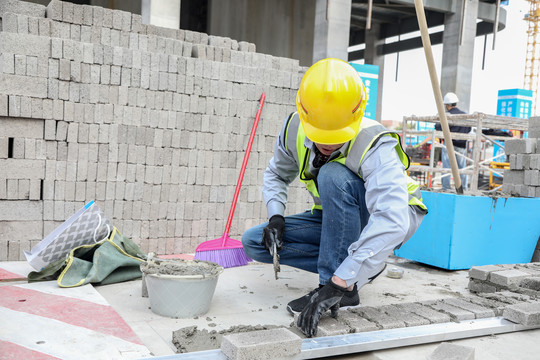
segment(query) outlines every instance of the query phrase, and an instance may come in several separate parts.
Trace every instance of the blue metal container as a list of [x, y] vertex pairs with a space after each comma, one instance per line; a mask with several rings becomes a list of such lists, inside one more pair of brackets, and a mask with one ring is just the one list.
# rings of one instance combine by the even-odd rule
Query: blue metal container
[[540, 198], [494, 198], [422, 191], [423, 200], [429, 211], [417, 232], [399, 249], [394, 252], [396, 256], [449, 270], [468, 269], [476, 265], [526, 263], [530, 262], [540, 236]]

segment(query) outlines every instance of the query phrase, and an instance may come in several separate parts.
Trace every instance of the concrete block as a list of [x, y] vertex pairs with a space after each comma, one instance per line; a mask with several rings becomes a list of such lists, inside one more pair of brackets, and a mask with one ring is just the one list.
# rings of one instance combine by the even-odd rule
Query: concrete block
[[492, 309], [484, 307], [480, 305], [469, 302], [459, 298], [449, 298], [441, 300], [445, 303], [465, 310], [474, 313], [476, 319], [494, 317], [496, 313]]
[[0, 34], [0, 53], [8, 53], [24, 55], [29, 55], [45, 57], [49, 57], [50, 53], [51, 43], [50, 38], [42, 36], [2, 32]]
[[26, 58], [28, 58], [24, 55], [21, 55], [15, 54], [15, 74], [18, 75], [26, 75]]
[[1, 54], [0, 70], [2, 73], [13, 74], [15, 73], [15, 55], [13, 54], [12, 54], [5, 53]]
[[93, 25], [93, 11], [96, 8], [88, 5], [83, 5], [82, 8], [82, 24], [88, 26]]
[[73, 23], [74, 4], [66, 1], [67, 2], [62, 2], [62, 21], [65, 22], [69, 23]]
[[396, 319], [403, 321], [407, 327], [413, 326], [417, 326], [430, 324], [430, 321], [426, 318], [420, 316], [412, 312], [405, 312], [401, 310], [403, 309], [393, 305], [385, 305], [378, 308], [383, 311], [390, 316]]
[[465, 310], [461, 308], [456, 307], [439, 300], [440, 301], [428, 302], [424, 303], [435, 310], [443, 312], [449, 315], [453, 319], [458, 321], [475, 319], [475, 314], [470, 311]]
[[494, 272], [506, 269], [505, 268], [497, 265], [487, 265], [483, 266], [474, 266], [469, 269], [469, 277], [474, 279], [483, 280], [487, 280], [489, 279], [489, 275], [493, 272]]
[[506, 287], [518, 286], [521, 281], [526, 278], [530, 276], [528, 273], [517, 270], [512, 269], [510, 270], [505, 270], [501, 271], [493, 272], [490, 277], [490, 281], [494, 284]]
[[113, 10], [107, 8], [103, 8], [102, 26], [108, 28], [112, 28]]
[[340, 310], [338, 314], [338, 321], [345, 324], [355, 333], [359, 332], [374, 331], [379, 329], [376, 324], [358, 315], [347, 310]]
[[46, 78], [30, 77], [17, 75], [5, 74], [0, 79], [0, 93], [33, 97], [40, 98], [46, 98], [48, 91], [48, 83]]
[[503, 312], [503, 317], [508, 320], [513, 322], [527, 326], [536, 326], [540, 325], [540, 302], [527, 302], [523, 303], [508, 305]]
[[74, 4], [73, 8], [72, 21], [73, 24], [81, 25], [82, 23], [83, 12], [82, 7], [83, 6]]
[[449, 343], [441, 343], [427, 358], [427, 360], [475, 360], [475, 348]]
[[45, 36], [50, 37], [51, 33], [50, 27], [51, 21], [51, 20], [43, 18], [39, 18], [38, 21], [38, 32], [40, 36]]
[[121, 30], [122, 28], [123, 15], [121, 14], [124, 13], [120, 10], [112, 10], [112, 28], [114, 29]]
[[272, 329], [242, 333], [238, 333], [224, 336], [222, 340], [221, 347], [222, 352], [231, 360], [266, 359], [285, 359], [290, 358], [301, 352], [301, 345], [302, 341], [300, 337], [289, 330], [284, 328]]
[[364, 318], [376, 324], [382, 328], [387, 329], [405, 327], [405, 323], [399, 319], [395, 319], [375, 307], [365, 306], [349, 310], [353, 313], [358, 314]]
[[51, 22], [50, 31], [51, 37], [56, 38], [66, 39], [70, 39], [71, 24], [62, 22], [53, 21]]
[[[318, 326], [317, 333], [317, 337], [326, 336], [331, 336], [348, 334], [351, 330], [349, 326], [342, 322], [339, 322], [338, 319], [332, 318], [329, 314], [321, 316]], [[295, 317], [295, 325], [296, 323], [297, 317]]]
[[536, 139], [530, 138], [525, 139], [510, 139], [505, 141], [505, 152], [507, 155], [512, 154], [526, 154], [535, 153], [536, 149]]
[[46, 17], [51, 19], [53, 20], [62, 21], [63, 17], [63, 2], [58, 0], [54, 0], [50, 1], [46, 8]]
[[525, 184], [524, 183], [524, 174], [525, 176], [524, 170], [504, 170], [503, 181], [504, 184], [508, 185], [512, 185], [516, 186]]
[[3, 17], [2, 18], [2, 31], [7, 32], [17, 33], [18, 31], [18, 15], [13, 13], [4, 13]]
[[23, 159], [0, 159], [0, 166], [5, 174], [9, 174], [11, 179], [43, 179], [45, 172], [45, 160]]

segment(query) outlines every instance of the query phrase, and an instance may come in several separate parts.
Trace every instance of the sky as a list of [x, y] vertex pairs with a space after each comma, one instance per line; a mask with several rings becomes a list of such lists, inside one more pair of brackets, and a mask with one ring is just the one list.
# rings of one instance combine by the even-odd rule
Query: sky
[[[510, 0], [509, 5], [504, 7], [507, 11], [506, 28], [496, 34], [495, 50], [492, 50], [493, 34], [488, 34], [487, 41], [484, 69], [482, 69], [482, 63], [484, 43], [484, 36], [476, 37], [470, 105], [469, 112], [483, 112], [489, 114], [496, 114], [497, 96], [498, 90], [504, 89], [523, 88], [527, 38], [527, 22], [523, 19], [529, 8], [529, 3], [525, 0]], [[384, 84], [382, 100], [382, 120], [396, 120], [401, 121], [404, 116], [416, 115], [421, 116], [438, 114], [423, 48], [412, 50], [399, 53], [399, 62], [396, 82], [396, 54], [392, 54], [385, 57], [384, 73]], [[440, 83], [442, 55], [442, 45], [433, 45], [432, 50]]]

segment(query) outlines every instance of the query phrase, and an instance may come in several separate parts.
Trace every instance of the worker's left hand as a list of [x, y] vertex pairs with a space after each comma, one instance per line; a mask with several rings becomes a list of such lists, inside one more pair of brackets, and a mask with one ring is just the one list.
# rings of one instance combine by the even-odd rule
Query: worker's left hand
[[278, 253], [282, 249], [283, 243], [283, 236], [285, 229], [285, 218], [280, 215], [273, 215], [270, 219], [268, 224], [263, 230], [263, 237], [262, 242], [265, 249], [271, 251], [275, 242]]
[[338, 313], [340, 302], [347, 289], [337, 285], [331, 280], [312, 296], [308, 304], [301, 313], [297, 321], [297, 325], [307, 337], [312, 337], [316, 335], [319, 320], [322, 314], [326, 312], [329, 308], [331, 311], [331, 316], [336, 318]]

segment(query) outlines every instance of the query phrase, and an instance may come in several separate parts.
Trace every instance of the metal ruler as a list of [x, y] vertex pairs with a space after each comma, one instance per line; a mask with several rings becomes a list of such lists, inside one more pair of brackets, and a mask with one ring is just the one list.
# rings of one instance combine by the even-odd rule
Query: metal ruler
[[[289, 359], [310, 359], [379, 350], [430, 343], [520, 331], [540, 328], [540, 326], [526, 326], [514, 323], [500, 317], [489, 318], [418, 326], [358, 333], [342, 335], [304, 339], [302, 343], [301, 352]], [[219, 349], [158, 357], [152, 359], [168, 360], [177, 359], [183, 360], [187, 359], [200, 360], [229, 360]]]

